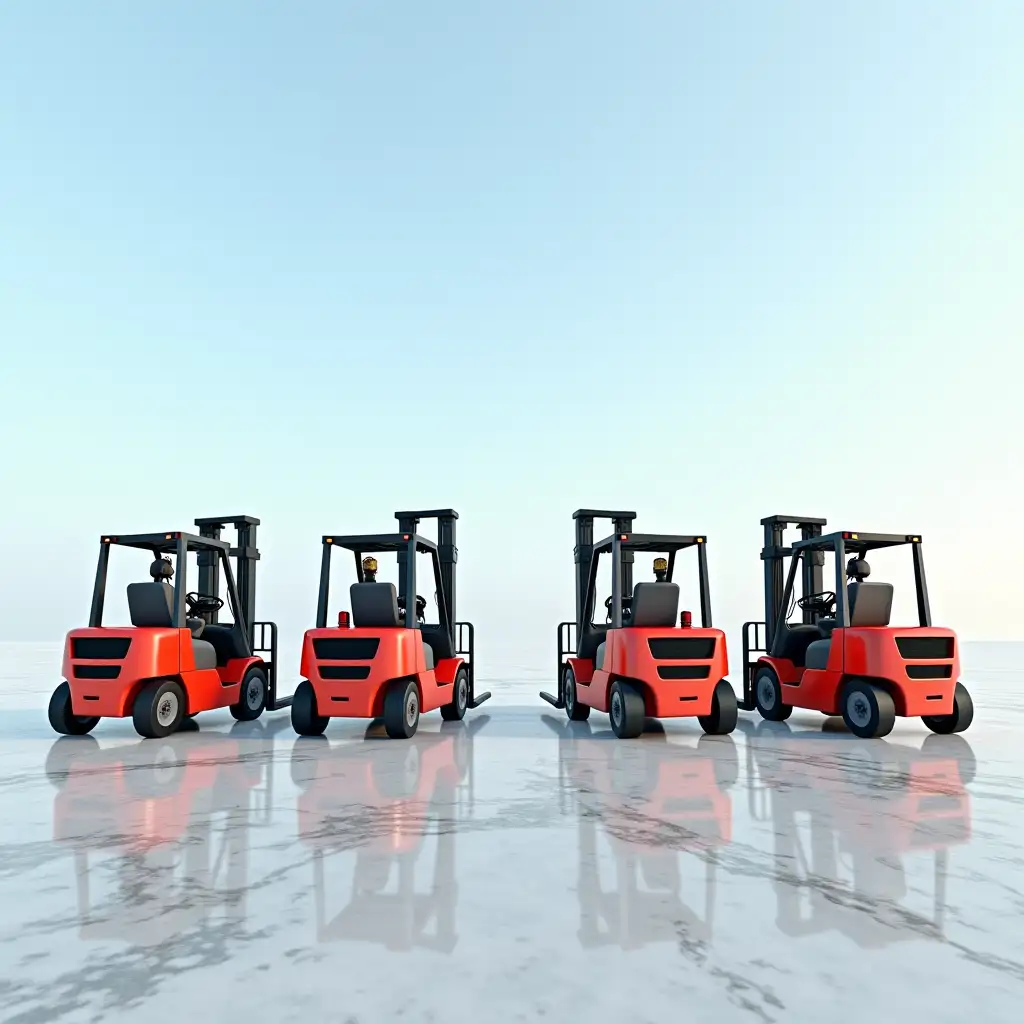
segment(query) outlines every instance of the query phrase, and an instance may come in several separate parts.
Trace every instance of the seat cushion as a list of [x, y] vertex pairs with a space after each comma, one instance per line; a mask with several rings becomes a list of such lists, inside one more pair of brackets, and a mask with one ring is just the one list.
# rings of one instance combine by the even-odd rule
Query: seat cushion
[[829, 638], [837, 625], [837, 620], [834, 618], [820, 618], [816, 624], [817, 627], [824, 637]]
[[604, 661], [606, 648], [606, 643], [602, 642], [597, 648], [595, 656], [595, 669], [602, 669], [604, 665]]
[[828, 661], [831, 643], [830, 639], [823, 639], [815, 641], [808, 645], [805, 654], [805, 668], [812, 669], [826, 669]]
[[215, 648], [211, 643], [201, 640], [193, 639], [192, 644], [195, 661], [197, 669], [209, 669], [217, 667], [217, 656]]

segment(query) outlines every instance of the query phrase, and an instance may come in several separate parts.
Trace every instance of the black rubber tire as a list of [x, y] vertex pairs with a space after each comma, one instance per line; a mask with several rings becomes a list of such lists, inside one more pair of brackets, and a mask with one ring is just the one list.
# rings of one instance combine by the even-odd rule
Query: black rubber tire
[[[776, 722], [784, 721], [789, 718], [792, 712], [792, 706], [783, 703], [781, 685], [775, 672], [770, 667], [764, 666], [757, 671], [753, 683], [753, 691], [757, 709], [763, 719]], [[770, 686], [774, 692], [774, 701], [768, 705], [763, 701], [761, 692], [762, 688]]]
[[[254, 665], [246, 673], [241, 682], [238, 703], [229, 706], [229, 710], [235, 721], [252, 721], [258, 719], [265, 709], [269, 691], [266, 670]], [[259, 691], [255, 690], [258, 685]]]
[[567, 665], [563, 674], [563, 700], [567, 716], [572, 721], [584, 721], [588, 719], [591, 709], [589, 705], [579, 703], [577, 699], [575, 675], [571, 667]]
[[80, 736], [66, 736], [56, 740], [49, 749], [45, 763], [45, 770], [48, 780], [54, 787], [61, 789], [74, 774], [92, 760], [100, 749], [98, 742], [94, 737], [84, 735]]
[[51, 696], [48, 707], [48, 716], [49, 722], [54, 731], [62, 735], [81, 736], [88, 734], [99, 722], [99, 717], [87, 716], [76, 716], [72, 710], [72, 697], [69, 683], [65, 680], [55, 690]]
[[[931, 759], [954, 759], [958, 764], [960, 779], [963, 786], [968, 787], [975, 781], [977, 766], [977, 759], [968, 741], [961, 736], [940, 734], [927, 736], [922, 746], [922, 753]], [[58, 741], [58, 745], [65, 741]]]
[[705, 733], [711, 735], [727, 735], [735, 729], [738, 719], [738, 703], [734, 692], [728, 681], [722, 679], [717, 684], [713, 693], [711, 713], [706, 716], [698, 716], [698, 721]]
[[412, 737], [417, 731], [420, 714], [420, 700], [417, 685], [414, 680], [395, 680], [388, 685], [384, 700], [384, 724], [387, 735], [393, 739], [407, 739]]
[[710, 758], [713, 763], [714, 774], [716, 782], [720, 789], [724, 791], [731, 789], [737, 782], [739, 775], [739, 757], [734, 740], [730, 737], [716, 738], [706, 735], [698, 740], [697, 751], [700, 756]]
[[464, 717], [468, 706], [469, 690], [468, 671], [464, 668], [460, 668], [453, 682], [452, 701], [448, 704], [441, 706], [441, 717], [446, 721], [461, 721]]
[[853, 679], [844, 686], [840, 702], [843, 719], [850, 732], [862, 739], [880, 738], [887, 735], [891, 732], [895, 722], [895, 706], [891, 695], [880, 687], [865, 680]]
[[318, 711], [315, 691], [311, 683], [307, 680], [301, 680], [294, 693], [291, 708], [291, 721], [294, 731], [301, 736], [322, 736], [328, 724], [328, 717], [320, 715]]
[[951, 714], [940, 716], [923, 716], [922, 721], [932, 732], [941, 735], [948, 735], [965, 731], [971, 724], [974, 712], [972, 699], [967, 688], [957, 681], [954, 693], [954, 708]]
[[144, 685], [136, 697], [133, 706], [133, 723], [138, 734], [145, 738], [163, 738], [175, 733], [186, 715], [186, 699], [183, 687], [175, 680], [166, 679], [152, 681]]
[[635, 685], [617, 679], [612, 685], [609, 695], [609, 714], [613, 733], [620, 739], [636, 738], [643, 732], [646, 716], [643, 695]]

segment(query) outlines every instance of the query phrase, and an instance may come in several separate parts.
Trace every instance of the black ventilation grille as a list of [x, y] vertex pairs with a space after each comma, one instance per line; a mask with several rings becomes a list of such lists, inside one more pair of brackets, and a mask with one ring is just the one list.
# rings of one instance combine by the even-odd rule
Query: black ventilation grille
[[666, 637], [662, 638], [652, 638], [647, 641], [653, 658], [660, 660], [710, 660], [714, 656], [716, 640], [714, 637], [706, 638], [689, 638]]
[[944, 665], [907, 665], [906, 670], [908, 677], [912, 679], [947, 679], [951, 677], [952, 673], [952, 666], [948, 664]]
[[906, 660], [928, 659], [933, 660], [952, 659], [954, 655], [954, 637], [923, 637], [905, 636], [896, 638], [896, 643], [901, 657]]
[[353, 638], [321, 638], [312, 640], [315, 655], [318, 660], [345, 661], [373, 660], [377, 653], [380, 642], [379, 638], [371, 637], [357, 637]]
[[75, 679], [114, 679], [118, 678], [122, 667], [118, 665], [76, 665], [72, 668]]
[[673, 680], [696, 679], [703, 679], [708, 678], [710, 671], [710, 666], [704, 665], [664, 665], [658, 667], [658, 674], [660, 678]]
[[321, 665], [318, 669], [321, 678], [327, 680], [357, 680], [369, 678], [370, 666], [327, 666]]
[[72, 658], [77, 659], [100, 660], [119, 660], [125, 658], [131, 643], [131, 637], [78, 637], [71, 640]]

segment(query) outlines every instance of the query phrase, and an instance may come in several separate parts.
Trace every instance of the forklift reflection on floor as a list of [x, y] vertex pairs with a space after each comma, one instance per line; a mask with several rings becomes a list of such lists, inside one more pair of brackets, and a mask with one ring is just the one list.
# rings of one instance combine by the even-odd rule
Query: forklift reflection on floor
[[[651, 722], [642, 741], [628, 747], [612, 741], [612, 734], [593, 731], [586, 722], [568, 722], [545, 715], [544, 720], [559, 737], [560, 789], [576, 807], [579, 848], [580, 943], [585, 949], [611, 945], [627, 950], [659, 942], [676, 942], [684, 954], [702, 963], [713, 940], [719, 850], [732, 841], [732, 800], [729, 792], [738, 776], [738, 757], [732, 737], [703, 737], [693, 746], [667, 742], [661, 723]], [[704, 862], [703, 912], [688, 907], [683, 892], [685, 869], [681, 870], [680, 853], [692, 853]], [[615, 886], [603, 888], [599, 859], [599, 833], [603, 831], [614, 855]]]
[[[775, 838], [777, 925], [784, 934], [797, 937], [836, 930], [864, 949], [879, 948], [910, 938], [939, 938], [944, 934], [949, 847], [969, 842], [971, 831], [970, 783], [975, 775], [975, 755], [962, 735], [929, 735], [920, 748], [894, 742], [830, 736], [828, 732], [790, 729], [786, 723], [763, 723], [756, 728], [740, 726], [748, 735], [748, 769], [751, 817], [771, 823]], [[910, 891], [905, 857], [921, 853], [933, 855], [932, 908], [930, 913], [916, 913], [905, 904]], [[813, 771], [794, 775], [793, 765], [813, 758]]]
[[[241, 756], [245, 740], [275, 732], [259, 722], [238, 723], [230, 733], [180, 732], [158, 741], [102, 747], [93, 737], [60, 738], [51, 748], [46, 761], [47, 776], [57, 791], [53, 807], [53, 839], [74, 852], [80, 939], [90, 941], [118, 939], [134, 946], [155, 947], [200, 928], [204, 943], [211, 941], [219, 927], [234, 935], [246, 919], [250, 828], [269, 823], [273, 787], [271, 745], [267, 743], [266, 756]], [[97, 900], [96, 893], [112, 877], [116, 887], [107, 899]], [[218, 908], [224, 913], [219, 925], [212, 920]], [[279, 729], [288, 727], [287, 718], [273, 723]]]
[[[312, 852], [317, 942], [352, 941], [373, 943], [393, 951], [424, 948], [450, 954], [457, 944], [456, 915], [457, 892], [455, 846], [459, 824], [473, 813], [473, 745], [475, 735], [490, 719], [485, 715], [443, 725], [438, 733], [419, 731], [402, 745], [383, 742], [383, 724], [375, 720], [366, 731], [367, 741], [332, 746], [324, 737], [297, 740], [292, 755], [292, 780], [301, 790], [297, 803], [299, 836]], [[344, 874], [343, 859], [331, 855], [354, 851], [349, 902], [332, 917], [328, 918], [329, 889], [333, 880]], [[416, 890], [417, 868], [433, 834], [437, 838], [433, 874], [429, 891]]]

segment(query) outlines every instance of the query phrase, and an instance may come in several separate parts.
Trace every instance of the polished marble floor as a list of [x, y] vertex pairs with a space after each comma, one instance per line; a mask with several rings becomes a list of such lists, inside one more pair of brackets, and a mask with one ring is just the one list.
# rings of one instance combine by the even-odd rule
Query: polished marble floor
[[202, 717], [200, 730], [161, 741], [139, 741], [128, 722], [103, 722], [92, 737], [54, 739], [40, 710], [14, 706], [0, 724], [0, 1021], [19, 1022], [235, 1020], [372, 1022], [585, 1021], [1018, 1021], [1024, 994], [1024, 816], [1020, 788], [1023, 716], [1002, 674], [977, 683], [978, 719], [965, 736], [942, 738], [904, 721], [887, 741], [857, 741], [817, 715], [796, 715], [782, 728], [748, 718], [731, 738], [702, 738], [694, 724], [677, 720], [626, 744], [613, 740], [603, 714], [575, 727], [546, 705], [494, 701], [453, 726], [428, 715], [412, 742], [392, 742], [366, 722], [333, 723], [323, 740], [295, 739], [284, 712], [244, 727], [216, 714]]

